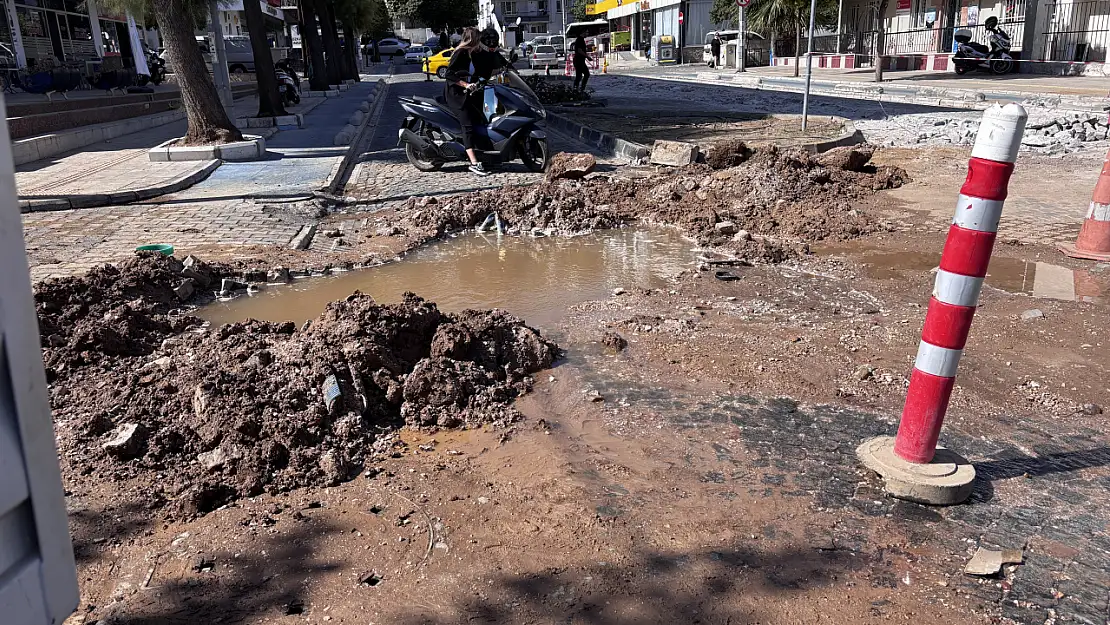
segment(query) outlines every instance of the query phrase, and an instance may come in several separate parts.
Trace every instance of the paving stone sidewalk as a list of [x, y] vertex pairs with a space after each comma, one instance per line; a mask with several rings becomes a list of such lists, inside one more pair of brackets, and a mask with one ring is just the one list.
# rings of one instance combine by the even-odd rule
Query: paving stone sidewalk
[[[185, 119], [172, 123], [98, 143], [61, 155], [17, 166], [15, 177], [20, 200], [67, 198], [78, 196], [93, 196], [155, 188], [164, 188], [176, 181], [211, 167], [214, 161], [150, 162], [146, 151], [165, 141], [185, 135], [186, 129]], [[234, 116], [249, 116], [257, 112], [257, 97], [250, 97], [235, 101]], [[299, 113], [310, 112], [321, 100], [305, 100], [300, 105], [290, 108], [290, 112]]]

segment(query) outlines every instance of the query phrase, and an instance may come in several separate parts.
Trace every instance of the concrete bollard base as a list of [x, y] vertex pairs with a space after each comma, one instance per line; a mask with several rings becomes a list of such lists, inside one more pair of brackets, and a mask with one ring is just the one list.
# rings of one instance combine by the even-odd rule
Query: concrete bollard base
[[862, 464], [883, 477], [886, 491], [893, 497], [930, 505], [951, 505], [961, 503], [970, 496], [976, 473], [974, 468], [968, 460], [945, 448], [937, 448], [935, 457], [931, 462], [924, 464], [911, 463], [894, 454], [895, 437], [878, 437], [866, 441], [857, 448], [857, 456]]

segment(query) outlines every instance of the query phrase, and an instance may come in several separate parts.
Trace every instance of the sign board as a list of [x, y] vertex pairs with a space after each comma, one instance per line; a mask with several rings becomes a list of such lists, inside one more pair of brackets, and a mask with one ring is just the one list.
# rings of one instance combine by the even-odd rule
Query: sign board
[[736, 0], [736, 3], [738, 7], [746, 7], [750, 4], [750, 0]]
[[896, 10], [899, 12], [907, 12], [911, 10], [912, 0], [897, 0]]

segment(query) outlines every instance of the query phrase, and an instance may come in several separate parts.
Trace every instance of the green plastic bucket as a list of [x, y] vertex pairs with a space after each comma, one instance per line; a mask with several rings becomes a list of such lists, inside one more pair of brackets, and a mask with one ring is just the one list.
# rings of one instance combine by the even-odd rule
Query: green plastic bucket
[[147, 251], [160, 253], [165, 256], [172, 256], [174, 253], [174, 246], [167, 244], [153, 244], [149, 245], [143, 245], [136, 248], [136, 252], [142, 252]]

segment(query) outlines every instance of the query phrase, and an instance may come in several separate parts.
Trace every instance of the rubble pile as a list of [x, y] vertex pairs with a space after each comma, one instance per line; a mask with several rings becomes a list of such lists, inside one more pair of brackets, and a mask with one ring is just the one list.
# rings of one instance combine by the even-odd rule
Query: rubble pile
[[777, 263], [805, 252], [808, 242], [846, 239], [883, 229], [860, 208], [875, 191], [901, 186], [908, 178], [902, 169], [868, 165], [874, 149], [869, 146], [839, 148], [815, 157], [799, 150], [781, 150], [772, 146], [753, 150], [742, 144], [731, 144], [709, 154], [710, 163], [665, 170], [644, 178], [618, 178], [595, 174], [582, 180], [553, 180], [529, 187], [510, 187], [438, 200], [434, 198], [413, 198], [399, 211], [389, 227], [429, 239], [468, 228], [500, 227], [509, 233], [541, 235], [574, 234], [602, 228], [611, 228], [637, 221], [677, 227], [702, 246], [717, 248], [754, 260]]
[[[1106, 113], [1077, 112], [1055, 113], [1034, 110], [1030, 110], [1030, 116], [1022, 140], [1023, 149], [1046, 154], [1067, 154], [1090, 148], [1104, 151], [1110, 136], [1110, 128]], [[891, 146], [922, 145], [974, 145], [982, 113], [954, 113], [945, 117], [926, 115], [902, 116], [902, 120], [862, 121], [856, 124], [872, 141]]]
[[[171, 306], [169, 282], [137, 290], [136, 276], [173, 277], [173, 259], [146, 257], [127, 262], [119, 269], [99, 268], [88, 277], [66, 282], [74, 299], [64, 311], [86, 337], [111, 335], [130, 349], [83, 358], [70, 343], [44, 349], [54, 382], [51, 396], [64, 471], [120, 483], [124, 495], [149, 507], [169, 506], [170, 515], [189, 516], [208, 512], [235, 499], [305, 486], [327, 486], [351, 477], [373, 452], [380, 435], [403, 425], [453, 427], [514, 419], [510, 401], [531, 387], [530, 374], [550, 366], [559, 353], [557, 347], [515, 317], [499, 311], [440, 312], [434, 304], [408, 293], [400, 304], [380, 305], [360, 293], [331, 304], [321, 316], [298, 329], [293, 323], [242, 322], [205, 330], [195, 318], [159, 310]], [[51, 305], [62, 291], [55, 282], [39, 296], [41, 323], [64, 337], [63, 323]], [[97, 285], [113, 274], [125, 285], [109, 298]], [[112, 311], [129, 310], [122, 324]], [[104, 304], [81, 307], [81, 297]]]

